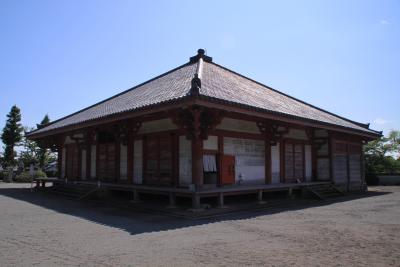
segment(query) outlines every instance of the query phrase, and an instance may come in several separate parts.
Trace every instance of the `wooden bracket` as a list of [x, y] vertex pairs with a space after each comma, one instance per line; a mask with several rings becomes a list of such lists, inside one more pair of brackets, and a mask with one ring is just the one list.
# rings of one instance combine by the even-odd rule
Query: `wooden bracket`
[[221, 121], [225, 113], [226, 112], [218, 110], [212, 109], [207, 109], [202, 107], [196, 106], [191, 106], [187, 108], [183, 108], [170, 112], [170, 116], [175, 124], [186, 133], [186, 137], [190, 140], [193, 138], [207, 139], [209, 135]]

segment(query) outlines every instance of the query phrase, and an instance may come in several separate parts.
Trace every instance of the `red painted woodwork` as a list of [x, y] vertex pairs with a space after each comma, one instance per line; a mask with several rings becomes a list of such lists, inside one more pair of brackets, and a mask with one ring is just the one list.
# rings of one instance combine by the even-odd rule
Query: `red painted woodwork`
[[77, 145], [75, 144], [70, 144], [66, 146], [66, 178], [71, 179], [78, 179], [79, 175], [79, 150]]
[[106, 143], [102, 144], [98, 144], [97, 148], [98, 152], [97, 165], [97, 178], [102, 181], [107, 182], [115, 182], [116, 176], [116, 147], [115, 143]]
[[285, 183], [294, 183], [298, 180], [304, 181], [305, 166], [304, 153], [304, 144], [298, 143], [285, 142], [284, 145], [285, 146], [284, 151], [284, 165], [285, 173], [284, 171], [285, 177]]
[[164, 136], [150, 135], [147, 139], [145, 144], [146, 148], [145, 159], [145, 183], [151, 185], [171, 185], [173, 181], [172, 179], [173, 173], [172, 141], [172, 137], [169, 135]]
[[221, 163], [222, 161], [221, 172], [221, 181], [222, 185], [233, 184], [235, 183], [235, 157], [231, 155], [223, 155], [222, 158]]
[[199, 138], [194, 138], [191, 140], [192, 144], [191, 143], [192, 151], [192, 182], [197, 186], [201, 186], [204, 184], [203, 161], [203, 140]]

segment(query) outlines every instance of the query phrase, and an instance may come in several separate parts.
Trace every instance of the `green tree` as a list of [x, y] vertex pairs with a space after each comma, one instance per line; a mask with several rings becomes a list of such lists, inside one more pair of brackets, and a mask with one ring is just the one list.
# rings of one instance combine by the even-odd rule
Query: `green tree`
[[[19, 160], [22, 161], [25, 167], [30, 166], [30, 164], [32, 164], [36, 165], [39, 161], [39, 154], [40, 149], [35, 141], [30, 140], [28, 139], [24, 136], [21, 141], [21, 145], [23, 148], [19, 155]], [[34, 130], [34, 128], [24, 127], [24, 132], [27, 133], [33, 130]]]
[[1, 137], [2, 140], [5, 145], [4, 160], [6, 165], [11, 165], [15, 164], [15, 153], [14, 149], [22, 139], [22, 133], [23, 129], [20, 122], [21, 120], [21, 115], [20, 110], [15, 104], [7, 115], [7, 119], [6, 124], [3, 130]]
[[400, 132], [392, 130], [387, 136], [388, 137], [383, 136], [376, 140], [369, 142], [364, 148], [365, 155], [366, 175], [367, 180], [374, 181], [377, 175], [381, 174], [400, 173], [400, 158], [396, 160], [395, 157], [399, 157], [400, 153]]
[[[38, 153], [38, 160], [40, 168], [43, 168], [48, 163], [50, 155], [49, 151], [46, 147], [44, 143], [39, 140], [39, 141], [36, 142], [39, 148]], [[40, 124], [37, 124], [37, 128], [40, 129], [44, 127], [49, 123], [50, 123], [50, 119], [48, 115], [46, 114]]]

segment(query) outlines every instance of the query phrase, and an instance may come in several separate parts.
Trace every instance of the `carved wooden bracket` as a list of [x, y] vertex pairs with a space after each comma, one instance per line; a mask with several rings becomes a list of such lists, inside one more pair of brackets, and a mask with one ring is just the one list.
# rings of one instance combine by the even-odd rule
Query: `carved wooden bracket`
[[209, 135], [221, 121], [223, 117], [225, 112], [223, 111], [213, 109], [209, 109], [197, 106], [192, 106], [185, 109], [179, 109], [174, 111], [170, 113], [172, 120], [178, 127], [184, 130], [188, 139], [196, 139], [200, 138], [206, 140]]
[[278, 124], [278, 123], [267, 121], [263, 121], [261, 122], [257, 122], [257, 125], [261, 133], [265, 134], [266, 138], [271, 140], [271, 145], [274, 145], [283, 138], [283, 136], [289, 132], [289, 128], [287, 126]]
[[127, 120], [122, 122], [118, 125], [119, 127], [118, 131], [118, 136], [117, 138], [125, 145], [127, 145], [129, 138], [136, 135], [138, 132], [141, 126], [141, 122], [129, 120]]

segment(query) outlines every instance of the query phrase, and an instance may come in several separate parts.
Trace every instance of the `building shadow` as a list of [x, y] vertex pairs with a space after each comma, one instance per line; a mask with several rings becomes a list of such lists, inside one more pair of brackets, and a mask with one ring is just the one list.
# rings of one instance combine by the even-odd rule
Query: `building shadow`
[[132, 208], [128, 205], [123, 205], [121, 201], [109, 203], [106, 201], [82, 201], [72, 200], [61, 196], [53, 195], [43, 192], [32, 191], [28, 188], [0, 188], [0, 195], [26, 202], [39, 207], [55, 211], [59, 213], [77, 217], [98, 224], [123, 230], [133, 235], [178, 229], [226, 221], [240, 220], [249, 219], [261, 216], [290, 211], [300, 210], [314, 207], [330, 205], [336, 203], [351, 201], [358, 199], [375, 197], [392, 193], [389, 191], [370, 191], [363, 193], [349, 195], [333, 199], [329, 201], [321, 201], [302, 199], [292, 199], [274, 207], [265, 206], [254, 209], [250, 208], [246, 210], [231, 211], [226, 213], [222, 212], [209, 216], [196, 216], [184, 218], [186, 216], [170, 216], [167, 212], [160, 213], [153, 209], [150, 212], [143, 209]]

